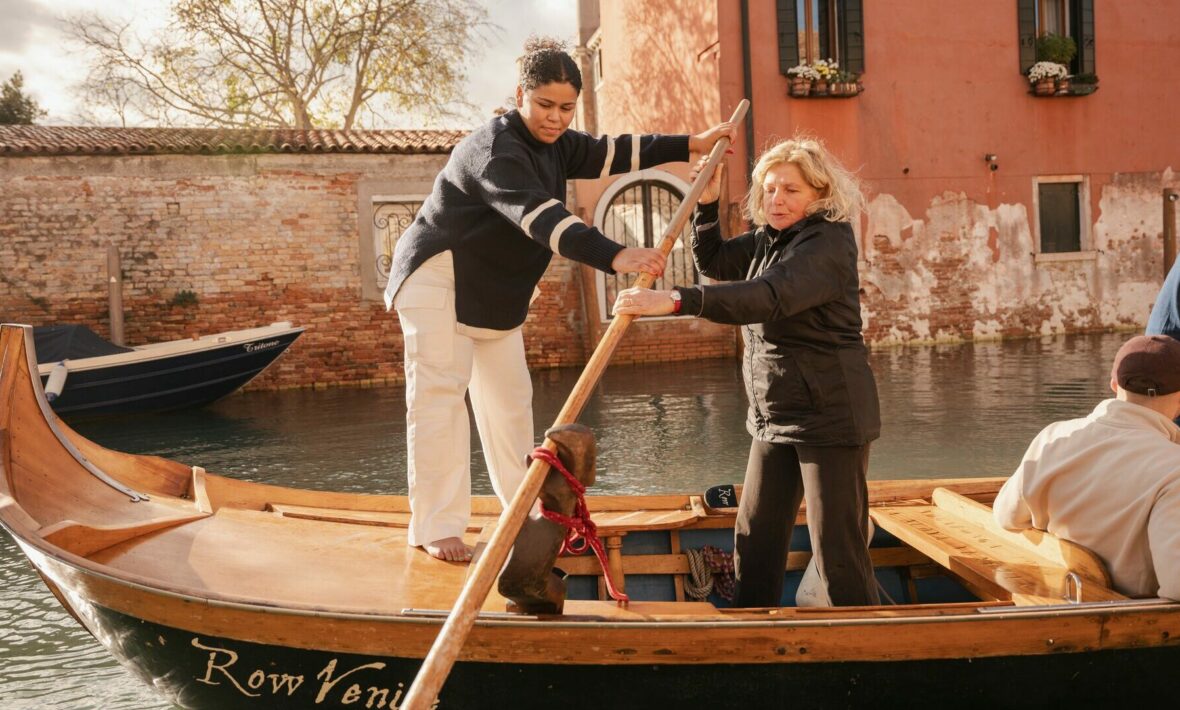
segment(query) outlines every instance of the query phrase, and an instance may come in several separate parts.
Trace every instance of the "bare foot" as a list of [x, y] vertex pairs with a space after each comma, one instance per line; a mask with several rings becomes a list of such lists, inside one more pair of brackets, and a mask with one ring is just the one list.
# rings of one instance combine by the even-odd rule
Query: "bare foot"
[[472, 548], [468, 546], [458, 537], [448, 537], [422, 546], [433, 557], [444, 560], [466, 562], [471, 560], [472, 554]]

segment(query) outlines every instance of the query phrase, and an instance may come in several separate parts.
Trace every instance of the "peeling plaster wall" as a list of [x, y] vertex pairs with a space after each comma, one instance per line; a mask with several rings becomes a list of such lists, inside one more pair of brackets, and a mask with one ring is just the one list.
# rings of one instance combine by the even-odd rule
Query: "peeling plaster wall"
[[[864, 92], [852, 98], [794, 98], [780, 67], [780, 4], [770, 3], [657, 3], [652, 0], [601, 0], [600, 44], [608, 71], [596, 105], [601, 125], [692, 125], [697, 117], [722, 118], [743, 98], [751, 99], [751, 113], [726, 164], [725, 220], [731, 234], [742, 229], [739, 201], [746, 189], [750, 163], [763, 148], [799, 133], [817, 136], [862, 182], [871, 204], [856, 229], [861, 250], [862, 306], [867, 340], [875, 344], [952, 341], [1143, 327], [1162, 281], [1162, 189], [1179, 184], [1173, 170], [1180, 161], [1174, 118], [1180, 111], [1180, 93], [1143, 67], [1180, 66], [1180, 3], [1170, 0], [1094, 3], [1094, 57], [1100, 88], [1088, 96], [1035, 97], [1022, 71], [1017, 2], [898, 0], [863, 3]], [[1083, 253], [1038, 256], [1037, 180], [1079, 176], [1089, 185], [1082, 199]], [[579, 186], [579, 204], [592, 206], [605, 186]], [[700, 13], [690, 32], [665, 29]]]
[[866, 339], [875, 344], [954, 341], [1024, 335], [1142, 327], [1162, 281], [1162, 188], [1176, 183], [1171, 169], [1164, 172], [1117, 175], [1098, 189], [1099, 218], [1090, 225], [1092, 249], [1066, 256], [1036, 254], [1035, 216], [1025, 204], [981, 204], [962, 192], [945, 192], [932, 198], [922, 215], [912, 215], [893, 194], [879, 193], [871, 201], [862, 228], [861, 288]]

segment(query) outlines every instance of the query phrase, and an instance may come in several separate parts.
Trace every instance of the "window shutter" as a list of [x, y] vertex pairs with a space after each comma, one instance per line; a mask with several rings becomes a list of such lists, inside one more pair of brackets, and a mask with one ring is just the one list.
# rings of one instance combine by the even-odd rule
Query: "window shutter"
[[1078, 55], [1077, 56], [1079, 73], [1096, 73], [1095, 64], [1094, 8], [1093, 0], [1079, 0], [1077, 9], [1079, 20]]
[[840, 5], [840, 15], [841, 41], [843, 53], [840, 62], [841, 66], [844, 70], [860, 74], [864, 72], [865, 68], [862, 0], [844, 0]]
[[780, 74], [787, 75], [787, 70], [799, 63], [797, 8], [796, 0], [777, 0], [778, 37], [780, 60]]
[[1036, 0], [1017, 0], [1018, 12], [1019, 54], [1020, 70], [1022, 74], [1027, 72], [1036, 61]]
[[819, 59], [836, 58], [839, 53], [836, 47], [831, 46], [831, 28], [832, 14], [837, 11], [835, 7], [837, 0], [829, 0], [825, 2], [821, 0], [818, 12], [815, 18], [816, 30], [819, 42]]

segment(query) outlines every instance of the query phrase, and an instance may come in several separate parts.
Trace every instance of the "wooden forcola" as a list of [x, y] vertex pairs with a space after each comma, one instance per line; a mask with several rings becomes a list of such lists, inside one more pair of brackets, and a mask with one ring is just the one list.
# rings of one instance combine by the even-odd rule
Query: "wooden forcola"
[[[545, 462], [535, 458], [512, 501], [500, 516], [496, 529], [470, 575], [400, 707], [404, 710], [426, 710], [432, 706], [458, 656], [482, 606], [504, 563], [522, 524], [537, 497], [550, 468]], [[576, 422], [622, 337], [635, 316], [616, 313], [554, 423], [555, 427]], [[706, 163], [674, 215], [659, 245], [664, 255], [669, 255], [699, 198], [730, 143], [729, 138], [722, 138], [713, 146]], [[744, 119], [750, 103], [743, 98], [733, 113], [731, 120], [735, 125]], [[649, 289], [656, 279], [652, 274], [641, 273], [635, 285]], [[556, 445], [547, 438], [542, 445], [556, 454]]]

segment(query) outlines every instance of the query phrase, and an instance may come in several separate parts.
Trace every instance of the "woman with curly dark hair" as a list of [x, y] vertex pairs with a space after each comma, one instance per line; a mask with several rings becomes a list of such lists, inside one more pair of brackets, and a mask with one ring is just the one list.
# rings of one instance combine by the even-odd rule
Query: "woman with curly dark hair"
[[516, 108], [472, 131], [455, 149], [411, 226], [398, 240], [385, 296], [386, 306], [397, 310], [405, 341], [409, 497], [412, 508], [408, 542], [443, 560], [469, 560], [472, 550], [461, 540], [470, 515], [470, 462], [468, 417], [464, 396], [469, 393], [493, 488], [506, 505], [524, 478], [526, 457], [534, 447], [531, 385], [521, 330], [537, 285], [555, 253], [608, 272], [661, 274], [666, 261], [659, 249], [625, 248], [569, 212], [564, 205], [567, 179], [598, 178], [705, 155], [722, 136], [732, 137], [733, 127], [725, 122], [694, 136], [628, 135], [595, 137], [569, 128], [583, 83], [576, 63], [557, 41], [532, 38], [526, 46], [515, 96]]

